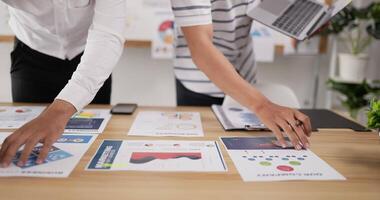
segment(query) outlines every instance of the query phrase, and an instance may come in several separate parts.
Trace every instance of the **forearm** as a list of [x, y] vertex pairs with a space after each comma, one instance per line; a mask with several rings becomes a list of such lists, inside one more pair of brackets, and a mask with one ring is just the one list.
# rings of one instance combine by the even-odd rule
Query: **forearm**
[[198, 66], [198, 68], [204, 72], [212, 82], [216, 84], [219, 88], [227, 94], [231, 96], [243, 105], [249, 108], [254, 111], [259, 110], [264, 104], [268, 102], [267, 98], [264, 96], [255, 88], [242, 78], [236, 71], [232, 64], [226, 58], [213, 44], [211, 40], [207, 39], [200, 39], [190, 45], [191, 52], [193, 59], [194, 63]]
[[55, 119], [53, 120], [59, 123], [57, 124], [63, 124], [61, 125], [65, 126], [67, 122], [71, 117], [71, 116], [77, 112], [77, 111], [74, 106], [70, 103], [65, 101], [56, 99], [52, 104], [48, 106], [44, 112], [39, 116], [42, 118], [44, 118], [48, 120]]
[[99, 90], [110, 75], [113, 69], [116, 65], [122, 54], [124, 47], [125, 38], [124, 34], [125, 26], [125, 0], [104, 0], [100, 1], [97, 1], [96, 4], [93, 23], [89, 31], [86, 46], [81, 61], [69, 82], [57, 97], [59, 99], [69, 102], [78, 110], [80, 110], [91, 102]]

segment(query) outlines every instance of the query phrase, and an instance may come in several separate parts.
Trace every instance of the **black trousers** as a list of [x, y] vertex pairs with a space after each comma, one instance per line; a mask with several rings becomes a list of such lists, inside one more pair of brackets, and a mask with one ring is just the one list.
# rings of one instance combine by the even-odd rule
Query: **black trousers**
[[[41, 53], [34, 50], [29, 47], [16, 38], [13, 52], [11, 54], [11, 78], [13, 102], [40, 103], [51, 103], [68, 82], [80, 62], [83, 53], [70, 60], [64, 60]], [[98, 92], [92, 103], [99, 104], [110, 104], [112, 80], [111, 75]]]
[[213, 97], [191, 91], [184, 86], [178, 79], [176, 79], [176, 83], [177, 101], [177, 105], [180, 106], [210, 106], [214, 104], [221, 105], [223, 102], [224, 98], [221, 98]]

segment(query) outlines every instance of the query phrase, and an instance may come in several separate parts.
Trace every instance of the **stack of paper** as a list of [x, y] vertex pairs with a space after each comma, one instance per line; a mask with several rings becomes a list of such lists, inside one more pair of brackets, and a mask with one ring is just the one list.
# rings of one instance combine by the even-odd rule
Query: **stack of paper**
[[[98, 135], [84, 134], [63, 134], [54, 145], [51, 149], [47, 157], [47, 158], [43, 164], [36, 164], [36, 161], [42, 148], [42, 144], [38, 144], [33, 150], [27, 162], [24, 167], [19, 167], [16, 165], [18, 161], [21, 154], [21, 150], [17, 152], [16, 156], [13, 159], [11, 165], [7, 168], [0, 168], [0, 177], [18, 176], [37, 177], [68, 177], [77, 164], [96, 138]], [[10, 135], [10, 133], [0, 133], [0, 143], [3, 143], [6, 137]]]
[[112, 140], [105, 140], [99, 148], [97, 152], [89, 164], [87, 170], [94, 170], [113, 171], [124, 170], [151, 171], [178, 171], [211, 172], [222, 172], [227, 171], [227, 169], [218, 145], [216, 141], [134, 141]]
[[129, 135], [142, 136], [177, 136], [190, 137], [203, 136], [203, 132], [200, 115], [199, 113], [191, 112], [139, 112], [129, 132]]
[[274, 144], [276, 139], [273, 137], [222, 137], [221, 139], [241, 176], [244, 181], [275, 181], [298, 180], [345, 180], [345, 178], [312, 152], [309, 150], [303, 150], [299, 151], [290, 149], [283, 149]]

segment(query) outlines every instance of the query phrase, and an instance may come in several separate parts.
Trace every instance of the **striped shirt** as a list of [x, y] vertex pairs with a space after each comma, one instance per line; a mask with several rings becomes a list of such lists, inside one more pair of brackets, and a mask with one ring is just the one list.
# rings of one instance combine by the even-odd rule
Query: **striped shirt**
[[174, 11], [176, 26], [176, 35], [174, 69], [176, 78], [180, 80], [186, 88], [194, 92], [216, 97], [224, 97], [224, 93], [215, 85], [213, 84], [203, 72], [199, 70], [192, 60], [189, 48], [180, 27], [213, 24], [213, 43], [224, 55], [232, 64], [240, 75], [247, 81], [251, 83], [255, 83], [256, 69], [252, 38], [250, 34], [252, 19], [246, 15], [248, 7], [252, 5], [255, 0], [171, 0], [173, 13]]

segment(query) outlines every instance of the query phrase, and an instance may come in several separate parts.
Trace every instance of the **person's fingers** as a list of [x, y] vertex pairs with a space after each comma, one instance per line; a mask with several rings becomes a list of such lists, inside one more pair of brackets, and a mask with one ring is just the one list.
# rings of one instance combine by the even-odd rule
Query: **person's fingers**
[[288, 122], [292, 127], [294, 131], [297, 135], [301, 142], [303, 147], [308, 148], [309, 148], [310, 144], [305, 133], [303, 127], [302, 129], [302, 124], [297, 124], [297, 122], [294, 118], [293, 120], [289, 120]]
[[0, 164], [1, 164], [9, 147], [13, 145], [15, 144], [13, 143], [19, 143], [18, 146], [21, 146], [26, 139], [27, 137], [22, 134], [23, 132], [19, 130], [16, 131], [7, 137], [2, 145], [2, 147], [0, 151]]
[[45, 140], [44, 143], [43, 147], [39, 154], [38, 158], [36, 162], [38, 164], [42, 164], [45, 160], [54, 142], [54, 141], [49, 138]]
[[33, 149], [36, 145], [38, 143], [39, 139], [34, 138], [30, 138], [26, 143], [24, 149], [22, 151], [21, 155], [17, 164], [19, 167], [24, 166], [28, 159]]
[[11, 143], [6, 150], [7, 151], [3, 154], [3, 158], [1, 162], [2, 167], [8, 167], [10, 164], [17, 151], [20, 147], [25, 141], [21, 139], [18, 139]]
[[281, 131], [278, 127], [277, 125], [274, 125], [270, 127], [270, 129], [274, 134], [282, 148], [287, 148], [287, 145], [285, 140]]
[[290, 139], [295, 149], [300, 150], [302, 149], [301, 143], [298, 137], [289, 124], [285, 121], [282, 121], [277, 124], [284, 130], [284, 131]]
[[299, 111], [296, 111], [295, 114], [295, 118], [300, 121], [301, 121], [303, 126], [305, 129], [307, 136], [309, 136], [310, 137], [312, 132], [312, 128], [310, 118], [304, 114]]
[[13, 141], [11, 137], [12, 136], [8, 136], [4, 141], [1, 147], [0, 152], [0, 163], [1, 163], [3, 159], [3, 155], [4, 155], [8, 147]]

